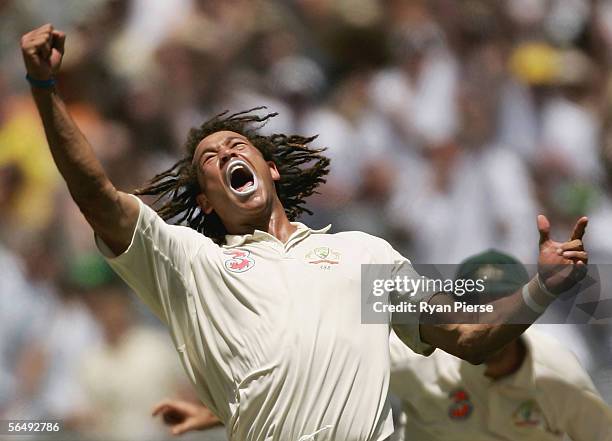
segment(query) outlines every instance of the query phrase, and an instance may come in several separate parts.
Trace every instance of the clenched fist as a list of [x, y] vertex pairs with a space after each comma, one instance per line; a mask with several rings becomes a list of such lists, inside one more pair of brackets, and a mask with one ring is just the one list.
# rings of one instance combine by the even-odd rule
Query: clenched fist
[[50, 79], [56, 74], [60, 67], [64, 51], [65, 34], [61, 31], [55, 30], [51, 24], [46, 24], [24, 35], [21, 39], [21, 48], [27, 72], [30, 77], [36, 80], [44, 81]]

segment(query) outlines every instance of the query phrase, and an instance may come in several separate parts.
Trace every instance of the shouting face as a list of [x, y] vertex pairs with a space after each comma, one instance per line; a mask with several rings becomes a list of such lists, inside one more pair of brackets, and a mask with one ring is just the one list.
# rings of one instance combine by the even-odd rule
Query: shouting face
[[193, 162], [197, 169], [201, 192], [197, 199], [201, 209], [207, 214], [214, 212], [219, 216], [229, 234], [244, 234], [252, 226], [261, 223], [263, 219], [269, 218], [274, 203], [277, 199], [274, 182], [281, 178], [273, 161], [266, 161], [260, 151], [243, 135], [230, 131], [220, 131], [212, 134], [203, 139], [195, 150]]

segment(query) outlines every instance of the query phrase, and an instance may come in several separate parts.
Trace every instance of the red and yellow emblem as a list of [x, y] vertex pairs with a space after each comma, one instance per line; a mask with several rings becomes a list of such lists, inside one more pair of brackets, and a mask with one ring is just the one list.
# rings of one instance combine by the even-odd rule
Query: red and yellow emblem
[[456, 389], [449, 394], [449, 398], [453, 401], [449, 408], [448, 414], [451, 419], [458, 420], [463, 420], [468, 418], [471, 414], [473, 410], [473, 405], [470, 400], [468, 393], [463, 389]]
[[255, 264], [255, 260], [250, 256], [250, 252], [246, 250], [238, 249], [232, 249], [224, 251], [224, 254], [232, 256], [224, 261], [224, 265], [227, 270], [232, 272], [241, 273], [246, 271], [252, 268]]

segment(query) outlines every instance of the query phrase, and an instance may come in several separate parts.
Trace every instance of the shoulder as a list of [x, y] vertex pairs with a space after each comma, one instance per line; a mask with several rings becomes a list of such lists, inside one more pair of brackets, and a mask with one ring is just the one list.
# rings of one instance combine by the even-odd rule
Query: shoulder
[[384, 239], [364, 232], [356, 231], [345, 231], [327, 235], [337, 247], [349, 251], [363, 264], [395, 265], [399, 265], [406, 268], [413, 268], [410, 260], [395, 250], [391, 244]]
[[592, 381], [573, 353], [554, 338], [548, 335], [532, 330], [528, 330], [524, 335], [525, 340], [531, 353], [534, 366], [533, 366], [536, 385], [541, 388], [559, 388], [568, 390], [577, 389], [593, 389]]
[[391, 245], [385, 240], [379, 237], [360, 231], [344, 231], [328, 234], [332, 237], [338, 240], [349, 241], [353, 241], [366, 244], [367, 245], [373, 245], [381, 247], [391, 247]]
[[346, 231], [334, 233], [329, 235], [336, 240], [345, 242], [379, 253], [396, 253], [396, 252], [390, 243], [384, 239], [361, 231]]
[[218, 248], [219, 246], [213, 242], [210, 238], [199, 232], [189, 227], [181, 225], [175, 225], [167, 222], [158, 215], [156, 211], [138, 198], [140, 206], [140, 211], [138, 223], [138, 227], [145, 235], [150, 237], [155, 243], [166, 239], [181, 245], [185, 250], [189, 250], [191, 255], [195, 254], [204, 247], [209, 248]]
[[220, 246], [215, 243], [212, 239], [197, 231], [192, 228], [186, 226], [180, 225], [166, 224], [168, 229], [172, 234], [181, 239], [185, 241], [191, 243], [195, 243], [199, 247], [203, 245], [206, 245], [219, 248]]

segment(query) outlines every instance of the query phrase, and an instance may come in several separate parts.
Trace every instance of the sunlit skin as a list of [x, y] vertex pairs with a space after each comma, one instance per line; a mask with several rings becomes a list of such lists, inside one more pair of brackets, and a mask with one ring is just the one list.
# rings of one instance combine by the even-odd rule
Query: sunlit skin
[[[230, 131], [221, 131], [212, 134], [203, 139], [195, 150], [193, 162], [197, 168], [199, 185], [202, 191], [197, 198], [198, 205], [207, 215], [214, 211], [218, 215], [229, 234], [244, 234], [253, 233], [256, 229], [267, 232], [284, 243], [296, 229], [290, 222], [276, 193], [274, 182], [280, 180], [280, 175], [273, 161], [266, 161], [260, 151], [243, 135]], [[255, 174], [258, 183], [256, 191], [248, 195], [239, 195], [232, 191], [226, 177], [226, 169], [235, 159], [240, 159], [247, 163]]]

